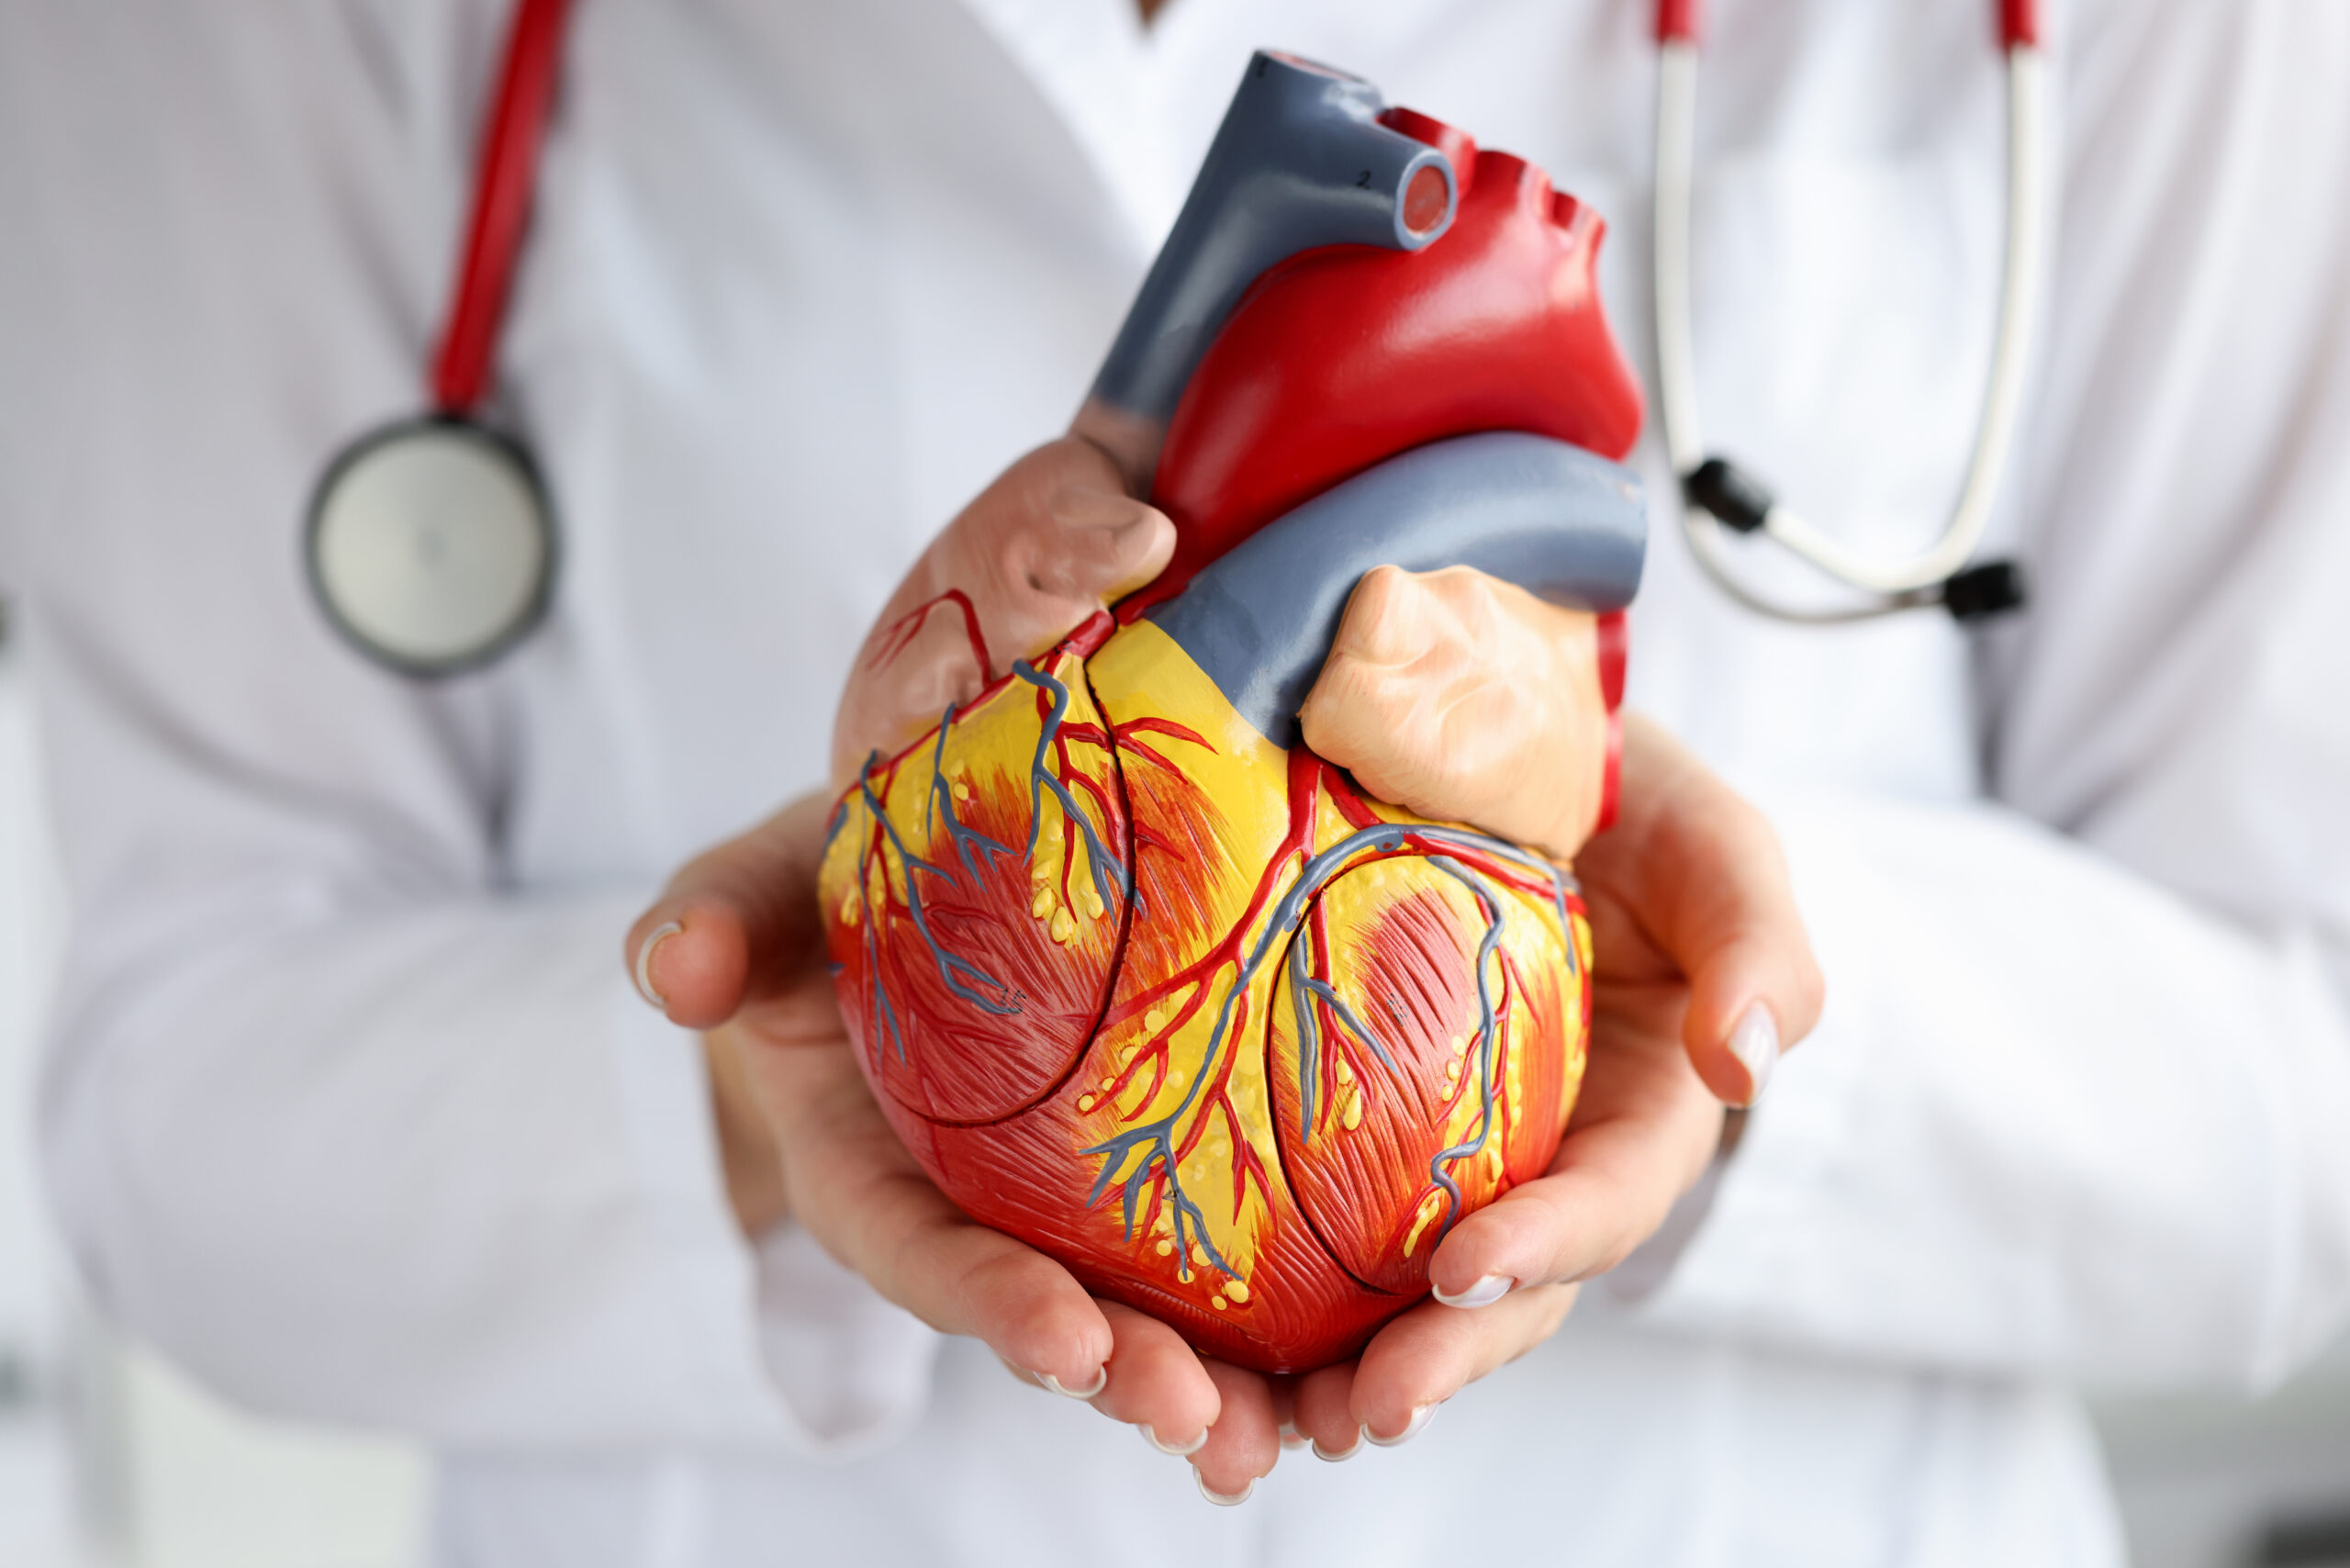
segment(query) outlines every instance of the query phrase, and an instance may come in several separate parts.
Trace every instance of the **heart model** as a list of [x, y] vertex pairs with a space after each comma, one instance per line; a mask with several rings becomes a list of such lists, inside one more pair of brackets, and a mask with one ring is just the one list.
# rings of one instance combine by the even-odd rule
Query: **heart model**
[[[1371, 567], [1471, 566], [1600, 617], [1606, 707], [1621, 693], [1620, 617], [1641, 567], [1644, 502], [1619, 460], [1638, 435], [1640, 397], [1601, 315], [1593, 274], [1602, 225], [1537, 170], [1409, 110], [1383, 110], [1369, 84], [1286, 56], [1259, 54], [1088, 405], [1179, 529], [1174, 562], [1151, 586], [1039, 649], [989, 649], [972, 584], [958, 584], [876, 630], [852, 678], [844, 721], [916, 672], [895, 664], [919, 633], [950, 621], [979, 678], [918, 736], [867, 761], [834, 813], [820, 880], [840, 1001], [878, 1101], [927, 1173], [968, 1213], [1058, 1258], [1091, 1289], [1169, 1321], [1203, 1352], [1270, 1372], [1327, 1365], [1427, 1293], [1433, 1249], [1460, 1217], [1548, 1168], [1576, 1096], [1588, 1034], [1591, 949], [1582, 902], [1569, 871], [1523, 846], [1374, 801], [1301, 742], [1296, 718], [1356, 584]], [[1614, 771], [1613, 745], [1578, 765]]]

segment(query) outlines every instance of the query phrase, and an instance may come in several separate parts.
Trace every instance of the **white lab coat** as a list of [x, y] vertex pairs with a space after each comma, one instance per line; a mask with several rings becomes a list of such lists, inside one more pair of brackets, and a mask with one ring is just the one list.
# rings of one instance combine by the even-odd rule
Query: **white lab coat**
[[[436, 1538], [449, 1563], [1177, 1562], [1423, 1564], [1452, 1553], [1597, 1564], [2100, 1564], [2121, 1550], [2071, 1382], [2270, 1379], [2322, 1341], [2350, 1303], [2350, 12], [2322, 0], [2079, 0], [2052, 18], [2064, 223], [2019, 470], [1996, 541], [2031, 566], [2033, 607], [1979, 647], [1933, 614], [1828, 633], [1759, 623], [1703, 587], [1662, 508], [1633, 639], [1632, 691], [1770, 809], [1831, 982], [1826, 1020], [1785, 1069], [1711, 1199], [1545, 1348], [1457, 1398], [1411, 1446], [1329, 1467], [1293, 1453], [1244, 1509], [1206, 1509], [1183, 1465], [887, 1309], [792, 1231], [745, 1249], [723, 1205], [697, 1051], [627, 993], [621, 934], [671, 864], [816, 781], [848, 652], [916, 549], [992, 473], [1067, 420], [1254, 44], [1303, 50], [1540, 163], [1611, 218], [1606, 297], [1644, 362], [1651, 57], [1646, 0], [1176, 0], [1146, 41], [1125, 0], [587, 0], [501, 356], [506, 412], [534, 442], [562, 517], [562, 582], [552, 622], [496, 671], [431, 688], [385, 676], [338, 644], [305, 592], [295, 541], [308, 489], [338, 442], [418, 403], [504, 11], [494, 0], [101, 6], [4, 0], [0, 30], [0, 583], [25, 593], [78, 923], [44, 1103], [53, 1196], [99, 1302], [216, 1387], [262, 1407], [421, 1433], [445, 1454]], [[2000, 235], [2001, 89], [1980, 0], [1718, 0], [1701, 110], [1695, 297], [1709, 434], [1856, 539], [1919, 543], [1956, 485], [1986, 357]]]

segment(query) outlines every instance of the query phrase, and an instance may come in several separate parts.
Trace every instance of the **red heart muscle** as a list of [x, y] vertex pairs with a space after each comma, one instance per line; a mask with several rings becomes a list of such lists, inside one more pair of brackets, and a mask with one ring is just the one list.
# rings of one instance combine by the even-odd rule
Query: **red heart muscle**
[[[926, 1171], [966, 1211], [1060, 1258], [1090, 1288], [1166, 1318], [1207, 1353], [1267, 1370], [1305, 1370], [1343, 1357], [1427, 1291], [1429, 1256], [1458, 1217], [1548, 1167], [1579, 1085], [1589, 1018], [1588, 928], [1571, 877], [1515, 845], [1370, 801], [1313, 752], [1268, 740], [1158, 622], [1119, 609], [1000, 677], [897, 756], [874, 760], [837, 808], [820, 879], [840, 998], [881, 1104]], [[1528, 431], [1620, 454], [1638, 430], [1639, 397], [1601, 318], [1591, 278], [1599, 224], [1531, 169], [1411, 115], [1390, 121], [1451, 151], [1464, 189], [1453, 230], [1417, 253], [1334, 246], [1269, 271], [1210, 347], [1174, 419], [1154, 494], [1180, 523], [1179, 566], [1144, 597], [1163, 600], [1202, 566], [1296, 504], [1400, 452], [1471, 431]]]

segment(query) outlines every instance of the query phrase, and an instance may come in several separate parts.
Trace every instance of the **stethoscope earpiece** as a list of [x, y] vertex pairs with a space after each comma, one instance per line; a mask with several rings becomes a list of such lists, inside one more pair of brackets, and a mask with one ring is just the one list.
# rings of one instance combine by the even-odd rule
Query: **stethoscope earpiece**
[[352, 646], [388, 669], [416, 678], [441, 678], [486, 666], [527, 635], [546, 612], [554, 574], [556, 536], [543, 485], [521, 445], [467, 419], [430, 414], [379, 428], [346, 447], [321, 477], [310, 506], [304, 535], [306, 573], [327, 619]]

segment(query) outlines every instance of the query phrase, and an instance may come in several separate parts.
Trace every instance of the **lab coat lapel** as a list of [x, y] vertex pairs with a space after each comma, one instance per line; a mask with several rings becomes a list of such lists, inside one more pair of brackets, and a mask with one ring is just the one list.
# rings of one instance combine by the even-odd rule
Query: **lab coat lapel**
[[1012, 58], [1069, 130], [1114, 208], [1146, 252], [1156, 246], [1180, 204], [1181, 190], [1169, 191], [1158, 117], [1153, 114], [1151, 49], [1133, 0], [960, 0]]

